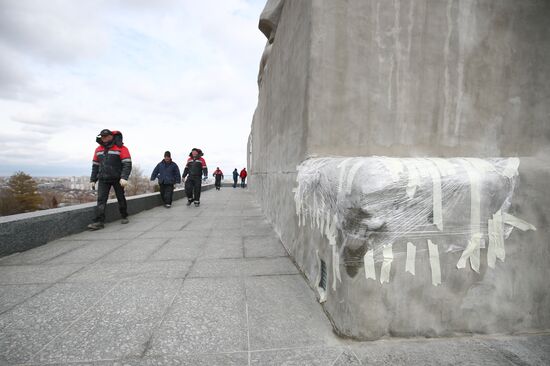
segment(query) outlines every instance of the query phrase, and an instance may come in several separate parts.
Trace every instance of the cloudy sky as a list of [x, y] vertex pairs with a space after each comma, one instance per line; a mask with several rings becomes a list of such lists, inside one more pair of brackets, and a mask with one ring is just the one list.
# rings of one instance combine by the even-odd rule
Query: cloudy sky
[[257, 27], [259, 15], [266, 0], [47, 0], [0, 0], [0, 176], [10, 175], [19, 169], [36, 176], [89, 175], [96, 136], [102, 128], [121, 130], [135, 163], [149, 173], [165, 151], [170, 149], [174, 160], [182, 164], [191, 147], [202, 147], [207, 163], [213, 169], [217, 164], [229, 174], [232, 168], [243, 168], [246, 163], [246, 144], [257, 97], [256, 75], [265, 40]]

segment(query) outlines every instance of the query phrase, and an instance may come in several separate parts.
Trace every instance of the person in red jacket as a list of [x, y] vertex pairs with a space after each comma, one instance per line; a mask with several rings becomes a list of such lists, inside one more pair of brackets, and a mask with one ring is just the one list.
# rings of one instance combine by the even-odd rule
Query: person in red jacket
[[240, 173], [241, 183], [241, 187], [244, 188], [245, 188], [246, 184], [247, 173], [246, 168], [243, 168]]
[[202, 181], [201, 176], [206, 180], [208, 176], [208, 171], [206, 163], [204, 159], [202, 150], [197, 148], [193, 148], [190, 154], [182, 177], [185, 182], [185, 189], [188, 200], [187, 206], [190, 206], [193, 202], [197, 208], [200, 204], [201, 188]]
[[221, 171], [219, 167], [217, 167], [213, 174], [213, 176], [215, 179], [215, 186], [216, 190], [220, 190], [221, 186], [221, 182], [224, 178], [223, 172]]
[[96, 230], [104, 228], [106, 205], [111, 187], [113, 187], [115, 192], [119, 207], [119, 211], [122, 217], [121, 224], [128, 224], [128, 218], [127, 205], [124, 193], [124, 189], [128, 183], [128, 179], [132, 169], [132, 163], [129, 151], [124, 145], [122, 141], [122, 134], [118, 131], [111, 131], [104, 128], [96, 138], [96, 142], [100, 145], [95, 150], [93, 158], [92, 172], [90, 180], [91, 188], [95, 191], [97, 183], [97, 199], [96, 216], [93, 223], [87, 226], [91, 230]]

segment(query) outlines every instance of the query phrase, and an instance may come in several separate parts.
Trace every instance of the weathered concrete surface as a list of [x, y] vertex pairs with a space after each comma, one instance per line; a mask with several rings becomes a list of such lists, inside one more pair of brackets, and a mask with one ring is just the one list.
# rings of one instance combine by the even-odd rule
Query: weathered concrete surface
[[0, 364], [5, 365], [221, 365], [397, 365], [453, 365], [457, 364], [512, 365], [541, 365], [550, 362], [550, 334], [538, 334], [504, 337], [451, 338], [443, 340], [391, 340], [364, 343], [342, 340], [333, 333], [329, 322], [306, 283], [287, 255], [277, 237], [247, 190], [224, 189], [205, 192], [201, 208], [187, 207], [177, 200], [171, 210], [160, 207], [135, 215], [132, 221], [122, 229], [118, 223], [108, 224], [103, 231], [81, 233], [63, 238], [34, 249], [0, 259]]
[[[336, 292], [330, 290], [324, 307], [340, 334], [365, 339], [377, 338], [386, 335], [444, 335], [467, 332], [493, 333], [550, 328], [550, 268], [547, 264], [550, 258], [550, 197], [545, 186], [550, 179], [550, 102], [550, 28], [548, 24], [550, 2], [537, 0], [469, 1], [385, 1], [381, 0], [321, 1], [288, 1], [284, 3], [269, 54], [264, 63], [257, 110], [254, 115], [249, 143], [250, 183], [266, 215], [315, 290], [319, 272], [317, 252], [330, 267], [332, 261], [327, 240], [311, 229], [298, 227], [292, 189], [296, 186], [296, 166], [309, 156], [363, 156], [382, 155], [398, 157], [496, 157], [519, 156], [521, 160], [519, 184], [512, 199], [512, 212], [538, 227], [535, 233], [514, 232], [506, 242], [507, 258], [495, 271], [487, 271], [486, 261], [479, 274], [469, 273], [465, 282], [447, 282], [436, 288], [426, 285], [428, 273], [419, 273], [413, 281], [392, 270], [390, 285], [365, 284], [364, 271], [350, 277], [342, 267], [342, 283]], [[451, 254], [442, 256], [443, 276], [454, 273], [458, 257]], [[419, 258], [419, 265], [427, 265], [427, 258]]]
[[[95, 215], [96, 202], [67, 207], [8, 216], [0, 217], [0, 257], [14, 253], [28, 250], [65, 236], [87, 230], [87, 225], [91, 223]], [[142, 211], [161, 205], [162, 201], [158, 193], [152, 193], [135, 196], [127, 197], [128, 211], [129, 215], [133, 215]], [[116, 198], [108, 201], [106, 212], [106, 221], [111, 222], [121, 219]], [[174, 190], [173, 200], [177, 200], [186, 197], [183, 189]], [[214, 185], [204, 185], [203, 190], [211, 189]]]

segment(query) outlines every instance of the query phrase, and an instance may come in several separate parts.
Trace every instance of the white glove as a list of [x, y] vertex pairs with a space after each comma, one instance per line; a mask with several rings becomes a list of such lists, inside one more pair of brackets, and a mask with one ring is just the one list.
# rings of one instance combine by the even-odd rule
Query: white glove
[[96, 183], [94, 182], [90, 182], [90, 186], [91, 190], [95, 190]]
[[120, 185], [124, 188], [128, 185], [128, 181], [125, 179], [120, 179], [119, 184], [120, 182]]

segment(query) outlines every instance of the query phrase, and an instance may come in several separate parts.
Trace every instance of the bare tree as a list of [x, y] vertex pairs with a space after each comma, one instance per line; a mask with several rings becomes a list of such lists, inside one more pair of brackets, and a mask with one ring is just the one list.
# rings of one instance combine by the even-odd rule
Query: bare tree
[[40, 192], [40, 194], [43, 200], [41, 207], [45, 209], [56, 208], [57, 208], [59, 204], [58, 192], [56, 192], [52, 190], [45, 190]]
[[151, 185], [148, 177], [144, 174], [142, 169], [138, 165], [134, 165], [130, 176], [128, 182], [129, 183], [125, 190], [126, 194], [130, 196], [152, 192]]

